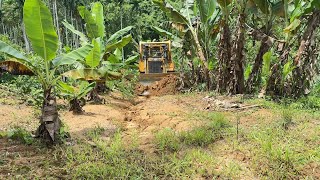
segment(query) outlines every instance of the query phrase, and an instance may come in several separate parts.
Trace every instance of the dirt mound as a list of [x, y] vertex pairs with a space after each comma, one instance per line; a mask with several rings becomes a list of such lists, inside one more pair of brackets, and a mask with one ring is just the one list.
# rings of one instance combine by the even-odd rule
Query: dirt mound
[[157, 81], [151, 84], [146, 86], [142, 84], [138, 84], [135, 89], [136, 94], [143, 94], [144, 92], [148, 92], [148, 95], [154, 96], [171, 95], [178, 93], [179, 79], [177, 76], [173, 75], [168, 75], [164, 77], [159, 81]]

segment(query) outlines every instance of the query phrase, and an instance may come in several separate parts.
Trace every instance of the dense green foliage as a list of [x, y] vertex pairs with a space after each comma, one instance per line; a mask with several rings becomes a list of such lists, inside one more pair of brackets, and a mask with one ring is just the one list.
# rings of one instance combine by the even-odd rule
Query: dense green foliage
[[[170, 39], [174, 41], [174, 59], [177, 65], [177, 69], [182, 73], [185, 87], [199, 89], [215, 89], [220, 92], [230, 94], [245, 93], [256, 93], [262, 90], [272, 96], [300, 97], [305, 94], [309, 94], [314, 84], [314, 79], [318, 73], [317, 67], [319, 59], [318, 55], [311, 53], [318, 48], [319, 38], [314, 38], [305, 46], [300, 43], [309, 42], [307, 37], [317, 37], [319, 30], [316, 25], [310, 24], [312, 17], [316, 23], [320, 4], [315, 0], [290, 0], [282, 1], [276, 0], [268, 1], [262, 0], [256, 1], [248, 0], [234, 1], [230, 0], [226, 1], [198, 1], [155, 0], [153, 4], [147, 0], [99, 0], [103, 7], [104, 20], [103, 25], [105, 27], [104, 36], [109, 37], [124, 27], [135, 26], [131, 31], [133, 41], [124, 48], [123, 54], [127, 57], [137, 53], [139, 41]], [[61, 42], [58, 52], [79, 48], [83, 41], [65, 27], [63, 21], [65, 21], [80, 33], [84, 33], [87, 27], [79, 11], [79, 6], [84, 6], [89, 9], [94, 0], [68, 1], [54, 1], [45, 1], [53, 13], [53, 22], [58, 30], [57, 35]], [[31, 50], [22, 21], [23, 13], [23, 0], [2, 0], [0, 19], [3, 25], [0, 29], [1, 34], [8, 36], [12, 42], [21, 46], [28, 52]], [[309, 79], [305, 83], [303, 79]], [[268, 54], [268, 59], [264, 54]]]

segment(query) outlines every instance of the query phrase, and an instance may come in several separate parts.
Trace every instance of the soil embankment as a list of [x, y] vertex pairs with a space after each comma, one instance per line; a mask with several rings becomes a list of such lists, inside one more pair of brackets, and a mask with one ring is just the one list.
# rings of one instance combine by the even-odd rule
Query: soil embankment
[[179, 78], [177, 76], [173, 75], [168, 75], [159, 80], [160, 81], [156, 81], [149, 85], [144, 85], [141, 83], [136, 86], [135, 92], [139, 95], [145, 93], [143, 92], [148, 92], [148, 95], [152, 96], [156, 96], [171, 95], [178, 93], [179, 82]]

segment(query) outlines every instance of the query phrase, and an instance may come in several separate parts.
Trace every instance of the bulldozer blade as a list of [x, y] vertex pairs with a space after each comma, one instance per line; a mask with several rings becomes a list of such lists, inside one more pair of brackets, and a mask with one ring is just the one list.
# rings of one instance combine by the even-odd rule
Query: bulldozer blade
[[159, 81], [164, 77], [172, 74], [173, 75], [177, 75], [180, 73], [175, 72], [172, 72], [168, 73], [157, 73], [147, 74], [141, 73], [139, 77], [139, 81], [142, 85], [147, 86], [157, 81]]

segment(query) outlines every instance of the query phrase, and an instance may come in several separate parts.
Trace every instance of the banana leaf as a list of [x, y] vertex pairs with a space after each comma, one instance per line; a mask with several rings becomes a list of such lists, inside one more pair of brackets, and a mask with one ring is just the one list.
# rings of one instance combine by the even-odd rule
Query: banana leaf
[[284, 30], [285, 33], [289, 33], [295, 30], [300, 26], [301, 22], [299, 19], [295, 19], [289, 26], [284, 29]]
[[60, 89], [62, 93], [66, 95], [71, 95], [72, 97], [73, 93], [74, 95], [76, 91], [74, 87], [66, 83], [60, 81], [59, 83], [58, 81], [58, 85], [57, 83], [59, 89]]
[[0, 68], [12, 74], [19, 75], [34, 75], [35, 69], [30, 60], [20, 52], [11, 46], [2, 41], [0, 41], [0, 52], [4, 53], [13, 58], [11, 58], [5, 61], [0, 62]]
[[200, 14], [201, 22], [205, 23], [208, 22], [213, 15], [215, 11], [216, 7], [216, 0], [197, 0], [197, 6], [198, 4]]
[[101, 75], [98, 71], [99, 70], [95, 69], [86, 68], [84, 69], [77, 69], [69, 71], [63, 74], [63, 76], [71, 78], [77, 80], [94, 81], [103, 81], [103, 77]]
[[50, 61], [55, 58], [58, 47], [58, 37], [56, 32], [54, 28], [51, 14], [49, 10], [44, 3], [40, 0], [26, 0], [24, 5], [23, 12], [23, 18], [27, 35], [32, 45], [33, 50], [46, 61]]
[[108, 44], [105, 49], [105, 52], [110, 52], [116, 49], [120, 49], [124, 47], [131, 42], [132, 38], [132, 36], [130, 35], [128, 35], [124, 37], [120, 40], [119, 41], [112, 44]]
[[158, 27], [154, 26], [152, 26], [152, 29], [156, 31], [159, 35], [166, 37], [168, 37], [170, 39], [174, 39], [175, 35], [172, 34], [172, 33]]
[[188, 24], [188, 21], [186, 17], [184, 16], [178, 11], [170, 4], [164, 0], [153, 0], [153, 4], [154, 3], [158, 6], [159, 6], [162, 11], [166, 13], [168, 17], [172, 19], [175, 23], [184, 24]]
[[97, 28], [98, 33], [98, 37], [103, 37], [101, 38], [105, 37], [105, 27], [104, 22], [103, 7], [101, 3], [99, 2], [95, 2], [92, 7], [91, 12], [92, 10], [92, 16], [95, 21], [96, 24], [98, 29]]
[[133, 26], [129, 26], [127, 27], [122, 29], [118, 31], [112, 35], [110, 37], [107, 41], [106, 44], [110, 44], [113, 43], [119, 39], [117, 38], [119, 38], [130, 32], [133, 28]]
[[88, 35], [90, 39], [92, 39], [100, 37], [100, 34], [98, 26], [95, 20], [92, 16], [91, 12], [86, 9], [87, 8], [83, 6], [79, 6], [78, 9], [79, 13], [82, 18], [86, 23], [86, 30]]
[[89, 84], [87, 81], [82, 81], [80, 84], [79, 91], [77, 95], [77, 98], [80, 99], [86, 96], [91, 90], [95, 88], [96, 84], [95, 82]]
[[79, 60], [83, 60], [88, 54], [92, 50], [93, 46], [89, 44], [86, 45], [75, 50], [67, 54], [65, 54], [57, 58], [52, 61], [54, 65], [54, 66], [67, 65], [73, 64]]
[[79, 31], [74, 28], [74, 26], [65, 21], [63, 22], [62, 22], [67, 29], [68, 29], [72, 32], [80, 37], [81, 44], [84, 45], [88, 43], [88, 39], [87, 39], [86, 35]]
[[101, 49], [101, 45], [100, 38], [97, 38], [92, 40], [93, 48], [86, 58], [85, 57], [86, 63], [90, 68], [94, 68], [98, 66], [100, 63], [101, 57], [102, 59]]
[[4, 42], [0, 40], [0, 52], [2, 52], [8, 55], [16, 58], [19, 59], [27, 60], [27, 57], [25, 56], [20, 52], [11, 46]]
[[2, 69], [10, 73], [10, 74], [17, 75], [34, 75], [33, 68], [28, 65], [27, 65], [25, 61], [12, 58], [5, 61], [0, 62], [0, 69]]

